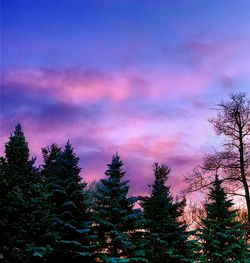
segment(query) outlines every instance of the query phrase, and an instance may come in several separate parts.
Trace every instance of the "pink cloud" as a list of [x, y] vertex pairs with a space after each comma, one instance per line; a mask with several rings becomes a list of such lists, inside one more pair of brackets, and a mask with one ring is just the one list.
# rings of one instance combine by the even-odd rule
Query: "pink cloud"
[[162, 96], [166, 96], [196, 94], [202, 91], [206, 86], [208, 81], [207, 76], [204, 72], [190, 72], [186, 73], [180, 72], [174, 72], [171, 70], [153, 70], [150, 72], [118, 72], [114, 73], [104, 72], [97, 70], [84, 70], [74, 69], [64, 70], [42, 69], [23, 69], [4, 72], [2, 84], [6, 86], [18, 86], [20, 89], [53, 97], [58, 100], [63, 102], [79, 104], [84, 103], [97, 102], [102, 100], [117, 101], [126, 101], [135, 98], [162, 98]]
[[7, 86], [12, 86], [17, 85], [23, 89], [32, 89], [47, 92], [48, 95], [52, 96], [61, 101], [79, 104], [80, 103], [98, 101], [104, 99], [118, 101], [123, 100], [128, 98], [130, 91], [130, 82], [134, 79], [127, 76], [115, 76], [106, 72], [105, 73], [97, 70], [83, 70], [83, 71], [75, 69], [65, 70], [40, 69], [26, 70], [17, 70], [5, 72], [3, 80], [3, 84]]
[[[30, 146], [32, 156], [38, 156], [38, 163], [41, 162], [41, 148], [55, 142], [62, 146], [69, 138], [81, 158], [81, 165], [83, 169], [83, 177], [88, 181], [102, 177], [107, 164], [110, 160], [113, 153], [118, 151], [124, 160], [128, 178], [131, 180], [131, 193], [148, 193], [148, 185], [152, 180], [152, 164], [157, 161], [170, 165], [172, 172], [169, 180], [175, 192], [179, 191], [183, 185], [183, 175], [189, 172], [199, 161], [203, 153], [216, 141], [211, 128], [207, 122], [207, 118], [213, 114], [209, 109], [211, 103], [215, 103], [221, 93], [217, 89], [218, 85], [230, 86], [229, 90], [233, 90], [236, 79], [250, 72], [249, 60], [243, 56], [233, 44], [223, 48], [219, 45], [211, 46], [200, 43], [192, 43], [183, 47], [183, 52], [187, 51], [189, 57], [195, 57], [199, 60], [195, 67], [185, 68], [170, 67], [168, 63], [146, 70], [141, 69], [110, 72], [75, 69], [63, 70], [41, 69], [25, 69], [8, 71], [4, 73], [2, 83], [5, 96], [5, 108], [1, 120], [3, 141], [7, 141], [9, 133], [14, 129], [14, 125], [19, 122], [23, 125], [26, 136]], [[237, 55], [242, 59], [242, 64], [236, 59]]]

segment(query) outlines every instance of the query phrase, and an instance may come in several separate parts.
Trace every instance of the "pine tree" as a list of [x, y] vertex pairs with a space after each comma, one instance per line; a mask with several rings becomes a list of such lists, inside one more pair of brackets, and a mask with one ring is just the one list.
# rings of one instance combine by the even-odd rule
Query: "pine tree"
[[102, 179], [98, 187], [96, 198], [95, 216], [96, 220], [96, 228], [98, 236], [99, 249], [96, 257], [103, 262], [143, 262], [143, 260], [140, 256], [140, 251], [137, 250], [133, 241], [133, 236], [136, 232], [136, 227], [135, 223], [138, 218], [138, 214], [133, 209], [133, 204], [135, 200], [127, 197], [129, 189], [128, 182], [121, 180], [125, 177], [125, 172], [123, 169], [123, 163], [118, 154], [112, 156], [112, 160], [105, 172], [107, 179]]
[[150, 196], [141, 198], [141, 205], [144, 211], [144, 216], [145, 224], [144, 222], [145, 235], [144, 242], [145, 240], [146, 257], [149, 263], [167, 263], [188, 262], [192, 262], [193, 250], [192, 243], [188, 239], [188, 234], [185, 229], [187, 227], [177, 220], [181, 216], [183, 209], [183, 202], [174, 202], [173, 198], [170, 193], [170, 187], [164, 185], [168, 178], [168, 174], [170, 173], [170, 169], [166, 166], [155, 163], [154, 166], [154, 173], [155, 179], [152, 188]]
[[204, 262], [214, 262], [218, 263], [237, 262], [250, 262], [247, 258], [247, 252], [246, 243], [244, 239], [244, 232], [240, 223], [235, 220], [236, 215], [236, 211], [232, 209], [233, 204], [231, 200], [228, 200], [225, 192], [221, 185], [221, 181], [219, 180], [218, 176], [216, 176], [209, 194], [209, 198], [210, 202], [205, 205], [205, 207], [207, 214], [206, 218], [202, 220], [203, 226], [200, 230], [200, 238], [202, 255], [200, 259]]
[[49, 206], [49, 217], [52, 227], [49, 233], [55, 236], [49, 239], [55, 242], [51, 245], [54, 250], [51, 256], [48, 260], [50, 262], [87, 262], [93, 262], [92, 255], [95, 248], [93, 241], [94, 236], [91, 236], [91, 219], [88, 211], [88, 207], [84, 190], [87, 184], [81, 180], [80, 169], [78, 165], [79, 158], [75, 154], [71, 146], [68, 142], [65, 147], [64, 151], [60, 151], [60, 149], [54, 145], [49, 149], [45, 149], [43, 150], [45, 162], [43, 173], [47, 176], [47, 187], [48, 191], [47, 196], [47, 202]]
[[43, 200], [43, 189], [42, 180], [38, 170], [34, 165], [35, 159], [29, 159], [29, 150], [21, 125], [17, 124], [13, 135], [12, 133], [9, 140], [5, 145], [5, 157], [1, 157], [0, 170], [0, 174], [1, 178], [0, 183], [0, 218], [1, 242], [0, 244], [2, 257], [4, 262], [36, 262], [42, 261], [42, 258], [49, 248], [41, 244], [41, 238], [45, 231], [44, 215], [42, 206]]

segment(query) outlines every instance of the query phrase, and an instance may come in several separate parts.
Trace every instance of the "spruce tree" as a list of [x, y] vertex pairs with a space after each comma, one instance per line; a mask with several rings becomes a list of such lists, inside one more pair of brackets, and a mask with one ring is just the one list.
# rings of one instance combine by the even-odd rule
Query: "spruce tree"
[[144, 240], [147, 260], [151, 263], [167, 263], [188, 262], [192, 262], [193, 252], [192, 254], [193, 248], [192, 244], [188, 239], [188, 234], [185, 229], [187, 227], [178, 220], [183, 211], [183, 202], [174, 202], [172, 195], [170, 193], [170, 187], [165, 185], [166, 180], [167, 181], [170, 170], [168, 167], [154, 163], [154, 174], [155, 178], [150, 195], [150, 196], [141, 198], [141, 205], [144, 211], [144, 223], [145, 235]]
[[49, 206], [49, 217], [52, 227], [50, 233], [54, 233], [54, 237], [49, 240], [55, 242], [51, 244], [54, 251], [48, 259], [49, 262], [84, 262], [88, 263], [93, 261], [92, 253], [95, 248], [93, 241], [94, 236], [91, 235], [91, 226], [92, 222], [89, 214], [85, 191], [86, 183], [82, 181], [80, 174], [80, 169], [78, 165], [79, 158], [75, 154], [71, 145], [67, 143], [63, 152], [54, 145], [49, 150], [43, 149], [45, 162], [43, 173], [47, 176], [47, 203]]
[[45, 234], [43, 238], [44, 238], [44, 242], [49, 245], [50, 249], [46, 255], [45, 259], [47, 263], [48, 262], [53, 258], [55, 251], [55, 247], [56, 241], [59, 237], [59, 234], [55, 226], [51, 221], [51, 212], [54, 205], [51, 201], [51, 186], [49, 183], [51, 170], [55, 164], [58, 155], [62, 153], [61, 148], [56, 145], [57, 144], [52, 144], [52, 145], [45, 148], [42, 148], [43, 162], [40, 169], [44, 184], [44, 192], [45, 198], [43, 204], [43, 208], [46, 215], [46, 221], [47, 225]]
[[207, 215], [202, 221], [203, 226], [200, 230], [200, 235], [199, 235], [201, 246], [202, 255], [200, 257], [203, 262], [214, 262], [218, 263], [237, 262], [249, 262], [250, 255], [247, 256], [247, 252], [246, 243], [244, 239], [244, 232], [240, 222], [235, 221], [236, 214], [236, 210], [233, 209], [233, 204], [231, 200], [228, 200], [225, 192], [221, 185], [221, 181], [218, 177], [217, 174], [210, 190], [209, 197], [209, 203], [206, 204], [205, 207]]
[[0, 225], [1, 235], [0, 252], [4, 262], [38, 262], [43, 260], [43, 256], [49, 249], [46, 245], [41, 243], [41, 238], [45, 232], [44, 212], [42, 207], [43, 201], [43, 186], [41, 177], [39, 171], [34, 165], [36, 159], [30, 159], [29, 149], [21, 125], [17, 124], [13, 135], [12, 133], [9, 140], [5, 145], [5, 157], [1, 157], [0, 170]]
[[55, 162], [58, 155], [62, 152], [61, 149], [57, 144], [53, 143], [53, 144], [47, 147], [43, 148], [42, 149], [43, 163], [41, 167], [41, 173], [45, 180], [47, 180], [49, 175], [50, 170], [53, 165]]
[[97, 255], [97, 259], [107, 263], [120, 262], [143, 262], [143, 258], [140, 257], [140, 251], [135, 247], [135, 243], [133, 241], [133, 236], [136, 232], [136, 221], [138, 218], [138, 214], [133, 210], [134, 198], [128, 198], [128, 194], [129, 188], [128, 181], [124, 181], [125, 172], [123, 169], [123, 163], [118, 154], [112, 156], [112, 160], [105, 172], [107, 179], [102, 179], [98, 187], [96, 198], [95, 216], [96, 222], [96, 229], [98, 236], [99, 249]]

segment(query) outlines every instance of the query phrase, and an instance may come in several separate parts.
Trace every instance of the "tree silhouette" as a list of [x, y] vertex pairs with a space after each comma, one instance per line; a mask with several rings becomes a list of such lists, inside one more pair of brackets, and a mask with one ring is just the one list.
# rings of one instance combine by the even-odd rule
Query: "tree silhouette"
[[4, 262], [35, 262], [47, 252], [46, 244], [43, 245], [40, 237], [45, 233], [44, 211], [42, 206], [44, 194], [42, 179], [38, 170], [34, 165], [35, 159], [30, 159], [29, 149], [21, 126], [19, 123], [15, 128], [14, 134], [11, 134], [9, 140], [5, 145], [5, 157], [1, 157], [0, 168], [0, 205], [0, 231], [1, 229], [0, 247], [2, 256]]
[[244, 238], [244, 232], [241, 224], [235, 220], [236, 215], [236, 211], [232, 209], [233, 203], [228, 199], [224, 190], [221, 186], [221, 182], [216, 175], [213, 185], [210, 189], [209, 198], [210, 202], [205, 205], [207, 216], [202, 220], [203, 226], [200, 230], [200, 239], [202, 254], [200, 258], [202, 261], [209, 262], [225, 263], [226, 262], [244, 262], [243, 260], [248, 258], [246, 246], [246, 242]]
[[96, 222], [96, 229], [98, 237], [99, 249], [97, 254], [98, 258], [104, 262], [143, 262], [143, 259], [136, 255], [136, 248], [132, 237], [131, 232], [135, 231], [135, 227], [137, 218], [137, 213], [133, 210], [134, 198], [127, 198], [129, 188], [128, 181], [122, 181], [125, 174], [123, 167], [123, 163], [118, 154], [112, 156], [112, 160], [105, 172], [107, 179], [101, 179], [101, 182], [98, 186], [96, 198], [95, 214]]
[[54, 251], [53, 252], [49, 259], [50, 262], [92, 262], [93, 260], [92, 255], [95, 248], [93, 237], [91, 234], [91, 226], [92, 224], [89, 212], [87, 200], [85, 192], [86, 183], [82, 181], [80, 174], [80, 169], [78, 165], [79, 158], [75, 154], [71, 145], [67, 143], [64, 150], [60, 151], [54, 144], [50, 149], [50, 155], [45, 149], [44, 151], [47, 163], [45, 163], [44, 167], [47, 174], [47, 200], [49, 207], [49, 217], [51, 225], [53, 226], [52, 231], [54, 231], [54, 241], [51, 245]]
[[184, 202], [174, 202], [172, 195], [170, 193], [170, 187], [165, 185], [169, 175], [170, 169], [166, 166], [155, 163], [154, 166], [154, 172], [155, 180], [149, 197], [145, 197], [140, 200], [142, 200], [141, 204], [143, 208], [145, 222], [144, 226], [145, 230], [145, 241], [146, 257], [149, 263], [156, 263], [160, 262], [165, 263], [190, 262], [193, 256], [193, 248], [192, 243], [187, 240], [189, 235], [186, 230], [186, 226], [177, 220], [182, 215]]
[[[227, 192], [236, 195], [244, 196], [248, 211], [248, 223], [250, 226], [250, 202], [249, 185], [250, 175], [249, 171], [250, 161], [250, 101], [247, 97], [247, 93], [239, 93], [230, 95], [230, 100], [221, 102], [218, 106], [218, 115], [210, 120], [217, 134], [222, 136], [223, 140], [222, 149], [215, 152], [205, 157], [204, 164], [194, 171], [194, 173], [186, 177], [186, 181], [189, 183], [189, 187], [188, 191], [196, 191], [209, 186], [212, 182], [215, 174], [220, 174], [222, 181], [226, 183]], [[243, 195], [241, 192], [243, 189]]]

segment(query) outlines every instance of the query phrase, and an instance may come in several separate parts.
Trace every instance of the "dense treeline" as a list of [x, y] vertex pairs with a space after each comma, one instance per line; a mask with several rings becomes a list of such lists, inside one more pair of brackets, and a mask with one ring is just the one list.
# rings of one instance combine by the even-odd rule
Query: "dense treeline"
[[[104, 177], [91, 190], [80, 175], [81, 169], [78, 164], [79, 160], [69, 142], [62, 149], [55, 144], [42, 149], [43, 162], [38, 169], [35, 165], [35, 159], [30, 158], [28, 145], [21, 126], [18, 124], [5, 145], [5, 152], [0, 161], [0, 262], [14, 263], [43, 262], [53, 263], [72, 262], [92, 263], [96, 262], [115, 263], [137, 262], [160, 263], [201, 262], [250, 262], [250, 257], [247, 245], [247, 229], [246, 225], [249, 219], [249, 214], [244, 224], [239, 220], [232, 200], [230, 200], [222, 183], [227, 179], [232, 180], [233, 176], [245, 186], [248, 186], [247, 170], [248, 166], [246, 148], [247, 142], [243, 141], [242, 150], [239, 155], [241, 162], [228, 177], [222, 177], [219, 165], [213, 171], [210, 160], [209, 170], [208, 199], [204, 207], [204, 214], [199, 223], [192, 231], [183, 218], [184, 209], [186, 204], [185, 200], [176, 200], [173, 196], [167, 182], [170, 172], [169, 166], [157, 163], [153, 165], [154, 183], [149, 187], [149, 196], [129, 197], [129, 181], [125, 180], [126, 174], [123, 167], [123, 162], [117, 153], [112, 156], [111, 162], [107, 166]], [[239, 113], [244, 114], [244, 126], [249, 117], [244, 93], [231, 98], [242, 104], [235, 104], [238, 111], [232, 111], [232, 124], [235, 116], [237, 121]], [[245, 172], [245, 182], [235, 171]], [[245, 197], [247, 202], [249, 193], [246, 191]], [[249, 133], [245, 130], [243, 140]], [[238, 128], [232, 125], [234, 132]], [[200, 174], [196, 174], [197, 178], [202, 178]], [[231, 110], [228, 104], [223, 104]], [[247, 126], [250, 131], [250, 121]], [[225, 162], [225, 156], [220, 156]], [[230, 137], [235, 134], [230, 132]], [[221, 124], [218, 128], [222, 129]]]
[[[205, 207], [207, 214], [203, 221], [202, 227], [191, 231], [187, 231], [187, 226], [181, 219], [185, 205], [185, 200], [175, 202], [166, 183], [171, 170], [166, 166], [156, 163], [153, 168], [154, 182], [150, 189], [150, 196], [136, 198], [128, 197], [129, 182], [124, 179], [123, 163], [118, 154], [113, 155], [112, 159], [105, 172], [106, 178], [97, 183], [94, 194], [89, 198], [87, 185], [80, 176], [79, 159], [74, 152], [72, 147], [68, 142], [63, 149], [54, 144], [42, 150], [43, 156], [43, 163], [38, 170], [34, 165], [35, 159], [30, 159], [28, 145], [21, 127], [17, 125], [14, 132], [5, 145], [5, 156], [1, 157], [0, 170], [1, 174], [0, 193], [1, 261], [10, 263], [21, 262], [146, 262], [159, 262], [249, 262], [244, 230], [240, 222], [235, 220], [236, 212], [232, 207], [233, 203], [227, 197], [219, 179], [215, 177], [209, 193], [209, 201]], [[142, 209], [134, 208], [135, 202], [139, 202]]]

